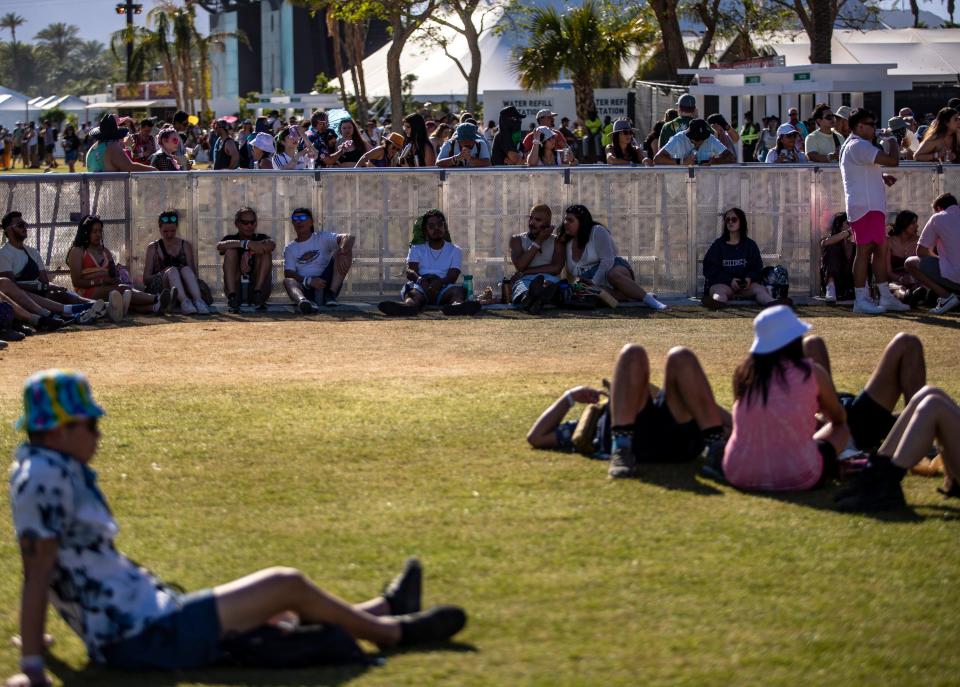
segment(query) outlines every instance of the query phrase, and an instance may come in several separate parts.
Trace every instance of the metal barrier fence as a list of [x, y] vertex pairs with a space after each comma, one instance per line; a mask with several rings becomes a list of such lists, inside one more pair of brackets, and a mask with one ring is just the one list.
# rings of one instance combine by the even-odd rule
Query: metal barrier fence
[[[436, 206], [446, 213], [452, 237], [464, 250], [464, 273], [473, 274], [477, 290], [511, 273], [508, 245], [511, 235], [525, 230], [530, 205], [546, 202], [554, 211], [554, 224], [560, 224], [564, 207], [575, 202], [588, 206], [596, 220], [610, 229], [620, 253], [630, 261], [642, 286], [664, 296], [693, 295], [702, 289], [701, 259], [721, 229], [721, 214], [732, 205], [742, 207], [748, 218], [750, 236], [758, 242], [766, 264], [783, 264], [790, 272], [792, 294], [815, 294], [819, 289], [819, 241], [835, 212], [843, 210], [843, 191], [838, 167], [742, 165], [700, 168], [644, 168], [593, 166], [547, 170], [496, 168], [473, 170], [408, 169], [271, 172], [267, 171], [0, 176], [0, 202], [4, 211], [20, 210], [31, 227], [28, 242], [37, 248], [60, 283], [68, 283], [65, 261], [81, 213], [97, 213], [105, 222], [105, 243], [139, 282], [147, 244], [158, 237], [157, 215], [175, 207], [181, 215], [180, 232], [196, 248], [200, 275], [219, 295], [222, 290], [221, 262], [214, 245], [225, 234], [234, 233], [233, 213], [244, 204], [256, 209], [260, 231], [271, 235], [279, 246], [274, 258], [274, 295], [282, 292], [282, 246], [295, 238], [288, 217], [297, 206], [313, 207], [317, 226], [356, 236], [355, 262], [342, 297], [356, 300], [398, 293], [413, 221], [423, 212]], [[888, 210], [912, 209], [925, 223], [933, 197], [944, 191], [960, 191], [960, 169], [911, 163], [893, 171], [898, 181], [888, 192]]]

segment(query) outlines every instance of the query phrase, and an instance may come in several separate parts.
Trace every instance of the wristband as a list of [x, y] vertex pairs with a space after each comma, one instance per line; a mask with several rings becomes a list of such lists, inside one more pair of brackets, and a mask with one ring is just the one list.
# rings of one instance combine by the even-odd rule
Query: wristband
[[249, 240], [243, 240], [242, 239], [241, 244], [243, 250], [247, 250], [249, 244]]
[[44, 669], [44, 658], [40, 655], [25, 655], [20, 658], [19, 665], [22, 672], [26, 674], [32, 674], [43, 673]]
[[536, 248], [538, 251], [542, 250], [542, 248], [540, 244], [534, 241], [531, 241], [531, 246]]
[[572, 409], [576, 404], [572, 396], [572, 392], [568, 391], [564, 396], [564, 398], [567, 402], [570, 408]]

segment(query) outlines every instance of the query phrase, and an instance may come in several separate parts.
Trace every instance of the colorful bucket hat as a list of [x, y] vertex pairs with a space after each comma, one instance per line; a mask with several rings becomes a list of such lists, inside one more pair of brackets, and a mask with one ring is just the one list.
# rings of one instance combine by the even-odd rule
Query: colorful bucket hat
[[49, 369], [35, 373], [26, 380], [23, 391], [24, 413], [15, 424], [16, 429], [30, 432], [50, 430], [75, 421], [103, 416], [106, 412], [93, 400], [91, 388], [85, 375], [77, 371], [58, 369]]

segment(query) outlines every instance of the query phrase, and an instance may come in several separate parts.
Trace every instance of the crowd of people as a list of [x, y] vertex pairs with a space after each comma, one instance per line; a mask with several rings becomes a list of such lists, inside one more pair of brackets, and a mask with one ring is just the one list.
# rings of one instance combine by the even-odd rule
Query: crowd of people
[[[805, 121], [796, 107], [789, 108], [785, 122], [772, 113], [755, 123], [752, 112], [744, 112], [739, 127], [730, 124], [720, 112], [701, 116], [694, 96], [684, 93], [641, 142], [632, 120], [590, 113], [584, 122], [573, 121], [545, 108], [529, 118], [514, 106], [506, 106], [484, 126], [474, 113], [435, 109], [430, 103], [403, 118], [401, 130], [393, 130], [385, 117], [356, 122], [346, 110], [316, 111], [307, 116], [283, 118], [278, 110], [254, 119], [220, 118], [203, 127], [197, 119], [180, 110], [167, 118], [135, 119], [106, 114], [97, 126], [67, 124], [61, 129], [49, 121], [17, 123], [13, 130], [0, 129], [0, 162], [3, 168], [57, 168], [55, 152], [59, 140], [66, 166], [76, 172], [78, 162], [89, 171], [186, 171], [205, 163], [212, 169], [277, 169], [284, 170], [370, 167], [568, 166], [601, 163], [616, 165], [699, 165], [741, 163], [838, 163], [842, 146], [851, 133], [852, 107], [818, 103]], [[874, 133], [870, 143], [900, 160], [952, 162], [960, 158], [960, 99], [953, 99], [937, 113], [918, 117], [907, 106]]]

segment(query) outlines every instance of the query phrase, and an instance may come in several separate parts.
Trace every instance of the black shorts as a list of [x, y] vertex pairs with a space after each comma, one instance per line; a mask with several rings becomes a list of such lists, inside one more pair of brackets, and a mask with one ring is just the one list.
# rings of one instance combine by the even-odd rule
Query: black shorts
[[335, 256], [330, 259], [322, 274], [318, 276], [325, 281], [327, 285], [322, 291], [318, 291], [312, 287], [302, 285], [302, 290], [305, 297], [320, 306], [325, 305], [327, 301], [336, 299], [339, 295], [342, 285], [334, 292], [330, 287], [334, 275], [335, 265]]
[[679, 424], [670, 411], [662, 390], [655, 398], [651, 398], [637, 416], [634, 423], [633, 453], [639, 462], [654, 462], [677, 463], [690, 462], [700, 455], [704, 447], [701, 431], [694, 420]]
[[861, 451], [869, 453], [878, 449], [895, 424], [896, 416], [878, 403], [865, 391], [861, 391], [858, 395], [840, 394], [840, 400], [847, 413], [847, 420], [855, 446]]
[[816, 440], [818, 450], [821, 454], [823, 465], [821, 476], [817, 483], [813, 488], [820, 488], [828, 484], [839, 476], [839, 465], [838, 456], [835, 448], [830, 442], [823, 440]]

